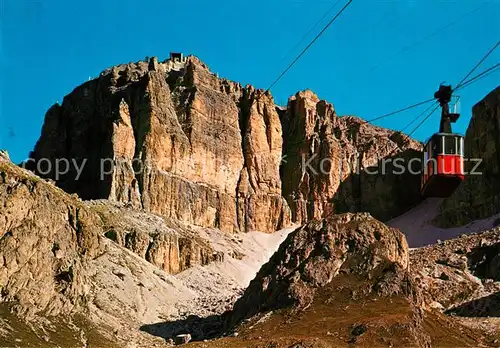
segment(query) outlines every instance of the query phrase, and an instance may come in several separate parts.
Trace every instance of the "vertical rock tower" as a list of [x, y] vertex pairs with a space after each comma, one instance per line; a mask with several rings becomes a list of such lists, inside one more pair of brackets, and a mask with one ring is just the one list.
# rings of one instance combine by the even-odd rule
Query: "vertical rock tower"
[[205, 64], [193, 56], [172, 55], [168, 60], [159, 63], [156, 56], [147, 61], [117, 66], [103, 71], [99, 77], [78, 87], [64, 99], [62, 105], [53, 105], [47, 113], [41, 136], [31, 156], [32, 170], [45, 172], [43, 164], [51, 163], [53, 169], [57, 160], [63, 158], [84, 166], [80, 177], [74, 165], [66, 175], [58, 175], [54, 169], [45, 175], [55, 180], [60, 187], [85, 199], [111, 199], [195, 225], [218, 228], [229, 232], [257, 230], [271, 232], [288, 225], [290, 221], [290, 212], [286, 202], [281, 196], [281, 183], [279, 173], [282, 148], [281, 125], [272, 97], [249, 86], [244, 88], [239, 84], [222, 79], [210, 72]]

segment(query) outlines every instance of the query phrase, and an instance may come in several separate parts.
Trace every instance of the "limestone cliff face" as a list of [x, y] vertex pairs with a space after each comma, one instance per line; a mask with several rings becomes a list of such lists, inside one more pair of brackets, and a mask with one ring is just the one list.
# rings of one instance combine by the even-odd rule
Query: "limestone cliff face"
[[69, 311], [83, 302], [89, 291], [86, 286], [88, 273], [85, 267], [88, 261], [99, 256], [103, 253], [101, 230], [102, 223], [98, 216], [89, 209], [80, 201], [38, 178], [30, 176], [4, 159], [0, 158], [0, 277], [1, 301], [16, 302], [20, 310], [33, 312], [44, 311], [49, 314], [57, 314], [63, 311]]
[[159, 216], [118, 205], [111, 205], [108, 201], [86, 202], [93, 210], [98, 212], [104, 224], [103, 228], [105, 236], [120, 246], [128, 249], [169, 274], [176, 274], [197, 265], [206, 265], [212, 262], [224, 261], [224, 254], [215, 252], [211, 244], [198, 236], [196, 232], [186, 226], [164, 219]]
[[283, 195], [287, 200], [294, 214], [292, 219], [299, 223], [304, 223], [311, 219], [325, 217], [333, 213], [368, 211], [375, 217], [382, 220], [387, 220], [406, 211], [420, 201], [419, 186], [419, 176], [411, 173], [408, 166], [411, 159], [420, 157], [421, 144], [400, 133], [367, 124], [360, 119], [351, 116], [339, 117], [336, 113], [333, 105], [321, 100], [312, 91], [303, 91], [290, 98], [287, 110], [282, 113], [285, 158], [282, 170]]
[[[419, 177], [410, 175], [407, 170], [402, 174], [395, 174], [392, 160], [399, 158], [408, 166], [408, 160], [418, 155], [420, 144], [398, 133], [363, 123], [360, 119], [350, 116], [338, 117], [332, 104], [320, 100], [312, 91], [300, 92], [290, 99], [287, 108], [278, 108], [269, 93], [220, 78], [195, 56], [180, 62], [151, 60], [117, 66], [104, 71], [99, 77], [80, 86], [64, 98], [62, 105], [54, 105], [47, 113], [41, 136], [33, 152], [29, 168], [42, 177], [54, 179], [59, 187], [84, 199], [108, 199], [152, 212], [190, 224], [232, 232], [257, 230], [271, 232], [289, 225], [291, 221], [301, 223], [336, 212], [368, 211], [382, 221], [399, 215], [419, 201]], [[59, 159], [71, 160], [68, 172], [63, 162], [57, 175], [56, 164]]]
[[450, 227], [464, 225], [474, 220], [487, 218], [500, 212], [500, 151], [500, 87], [499, 86], [473, 107], [471, 120], [465, 136], [465, 155], [468, 160], [465, 164], [465, 169], [469, 174], [454, 194], [443, 202], [438, 216], [435, 220], [436, 224], [442, 227]]
[[273, 231], [280, 226], [288, 226], [290, 222], [290, 214], [288, 206], [281, 195], [281, 186], [280, 169], [282, 154], [282, 130], [280, 120], [272, 98], [260, 90], [255, 90], [250, 87], [245, 90], [242, 98], [241, 111], [244, 116], [241, 120], [240, 128], [244, 130], [242, 134], [242, 143], [244, 164], [238, 184], [238, 224], [241, 230], [256, 230]]
[[[100, 77], [82, 85], [65, 98], [62, 104], [53, 106], [47, 114], [41, 136], [31, 156], [37, 164], [42, 164], [46, 157], [54, 164], [60, 158], [70, 159], [79, 165], [85, 164], [81, 176], [74, 168], [66, 174], [57, 178], [54, 169], [46, 175], [67, 191], [76, 193], [84, 199], [104, 198], [126, 203], [178, 220], [205, 227], [213, 227], [232, 232], [249, 230], [274, 231], [286, 225], [290, 214], [285, 200], [281, 198], [281, 182], [279, 176], [279, 168], [281, 153], [281, 126], [271, 97], [247, 87], [220, 79], [210, 72], [206, 66], [195, 57], [189, 57], [185, 63], [175, 63], [169, 60], [159, 64], [155, 58], [148, 62], [117, 66], [103, 72]], [[32, 165], [31, 169], [43, 176], [44, 167]]]

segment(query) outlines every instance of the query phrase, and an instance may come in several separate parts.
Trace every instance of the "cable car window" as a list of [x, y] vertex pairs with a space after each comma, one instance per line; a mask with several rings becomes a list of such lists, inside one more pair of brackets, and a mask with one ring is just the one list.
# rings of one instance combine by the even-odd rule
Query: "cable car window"
[[461, 155], [463, 156], [464, 150], [463, 142], [463, 138], [461, 137], [457, 137], [455, 138], [456, 146], [456, 154]]
[[445, 136], [444, 139], [444, 154], [456, 154], [456, 148], [455, 141], [455, 137]]

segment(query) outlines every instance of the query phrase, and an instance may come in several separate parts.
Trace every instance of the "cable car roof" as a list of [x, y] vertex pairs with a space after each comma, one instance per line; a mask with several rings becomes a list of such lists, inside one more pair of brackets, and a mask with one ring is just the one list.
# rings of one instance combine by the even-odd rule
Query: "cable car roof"
[[434, 133], [433, 136], [438, 135], [444, 135], [455, 136], [462, 137], [464, 136], [458, 133], [450, 133], [440, 132], [442, 133], [437, 132], [439, 133]]
[[464, 136], [460, 134], [456, 133], [451, 133], [437, 132], [439, 133], [434, 133], [433, 135], [426, 139], [426, 142], [425, 140], [424, 144], [428, 144], [431, 139], [436, 136], [451, 136], [464, 138]]

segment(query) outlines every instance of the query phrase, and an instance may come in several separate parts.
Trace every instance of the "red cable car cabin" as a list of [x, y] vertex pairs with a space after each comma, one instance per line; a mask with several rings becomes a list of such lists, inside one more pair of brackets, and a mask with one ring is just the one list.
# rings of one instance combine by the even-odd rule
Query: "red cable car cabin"
[[464, 179], [464, 137], [458, 134], [446, 133], [435, 133], [427, 142], [424, 148], [424, 155], [423, 172], [421, 186], [421, 194], [425, 197], [440, 197], [442, 198], [449, 197]]

